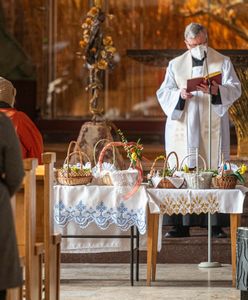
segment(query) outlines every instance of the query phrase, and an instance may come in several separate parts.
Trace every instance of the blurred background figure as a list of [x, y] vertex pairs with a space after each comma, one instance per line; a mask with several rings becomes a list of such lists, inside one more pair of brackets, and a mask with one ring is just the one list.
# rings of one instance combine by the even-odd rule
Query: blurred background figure
[[10, 200], [19, 187], [24, 177], [24, 173], [20, 148], [16, 134], [10, 120], [4, 114], [0, 112], [0, 300], [6, 300], [6, 289], [17, 287], [22, 284], [22, 276], [17, 245], [16, 240], [15, 229]]
[[22, 158], [38, 158], [40, 164], [41, 162], [41, 155], [43, 151], [43, 140], [41, 135], [39, 131], [35, 125], [29, 117], [24, 113], [15, 109], [14, 106], [16, 93], [16, 89], [14, 87], [11, 82], [0, 76], [0, 111], [7, 115], [12, 121], [15, 128], [21, 144], [22, 154]]

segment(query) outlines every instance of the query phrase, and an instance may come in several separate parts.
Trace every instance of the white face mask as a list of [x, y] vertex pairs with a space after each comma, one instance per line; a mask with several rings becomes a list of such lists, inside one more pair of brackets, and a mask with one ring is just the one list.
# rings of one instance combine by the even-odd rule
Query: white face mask
[[195, 58], [199, 60], [201, 60], [206, 56], [207, 50], [207, 46], [205, 45], [199, 45], [195, 47], [191, 49], [190, 48], [191, 55]]

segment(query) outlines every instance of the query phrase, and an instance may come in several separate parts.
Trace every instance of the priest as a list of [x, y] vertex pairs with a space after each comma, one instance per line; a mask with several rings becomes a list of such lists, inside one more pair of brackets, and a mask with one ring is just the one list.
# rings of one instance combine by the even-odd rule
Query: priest
[[[206, 28], [200, 24], [192, 23], [186, 27], [184, 35], [187, 51], [169, 62], [164, 81], [157, 92], [157, 98], [167, 118], [165, 130], [165, 149], [167, 154], [172, 151], [176, 151], [180, 162], [187, 155], [191, 155], [187, 162], [189, 168], [196, 168], [196, 153], [198, 153], [204, 158], [206, 162], [208, 161], [209, 107], [209, 96], [211, 97], [212, 111], [212, 120], [211, 129], [212, 139], [211, 168], [217, 168], [221, 163], [222, 158], [229, 161], [230, 155], [230, 139], [228, 109], [241, 95], [241, 85], [238, 79], [233, 66], [229, 58], [221, 54], [208, 46], [208, 38]], [[189, 227], [195, 225], [203, 225], [196, 216], [192, 215], [183, 217], [164, 217], [164, 225], [174, 225], [174, 229], [166, 234], [167, 237], [172, 237], [189, 236]], [[214, 81], [211, 82], [211, 85], [206, 82], [198, 85], [195, 91], [189, 92], [187, 89], [187, 80], [197, 77], [203, 77], [216, 72], [221, 73], [221, 86]], [[213, 230], [213, 234], [217, 237], [224, 237], [225, 233], [222, 231], [221, 226], [226, 226], [228, 222], [221, 222], [220, 215], [214, 215], [212, 220]]]

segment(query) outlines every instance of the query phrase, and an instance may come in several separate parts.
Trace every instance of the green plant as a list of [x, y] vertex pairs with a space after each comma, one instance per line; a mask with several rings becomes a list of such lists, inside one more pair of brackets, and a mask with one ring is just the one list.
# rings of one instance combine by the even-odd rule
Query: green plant
[[175, 167], [171, 169], [169, 168], [165, 168], [164, 170], [160, 170], [159, 172], [159, 176], [164, 177], [168, 176], [171, 177], [172, 177], [175, 171], [176, 171], [176, 167]]
[[138, 159], [140, 162], [142, 158], [142, 154], [143, 146], [140, 142], [140, 140], [139, 138], [137, 142], [130, 145], [124, 135], [120, 129], [117, 130], [117, 131], [120, 136], [121, 140], [124, 144], [124, 150], [125, 150], [130, 161], [132, 166], [136, 166]]

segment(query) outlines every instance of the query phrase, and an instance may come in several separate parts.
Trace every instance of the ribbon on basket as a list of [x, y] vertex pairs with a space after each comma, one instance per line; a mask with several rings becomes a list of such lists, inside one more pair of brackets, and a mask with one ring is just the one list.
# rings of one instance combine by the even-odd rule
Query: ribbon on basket
[[[126, 200], [130, 198], [138, 189], [142, 182], [143, 178], [143, 174], [142, 167], [141, 163], [139, 159], [137, 159], [134, 169], [138, 171], [138, 174], [137, 179], [131, 191], [124, 195], [124, 199]], [[99, 156], [98, 162], [100, 170], [101, 173], [102, 168], [102, 164], [105, 153], [108, 148], [113, 147], [118, 147], [123, 146], [121, 147], [132, 146], [137, 146], [137, 143], [133, 142], [126, 142], [128, 143], [120, 142], [111, 142], [104, 146]]]

